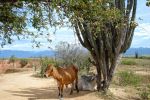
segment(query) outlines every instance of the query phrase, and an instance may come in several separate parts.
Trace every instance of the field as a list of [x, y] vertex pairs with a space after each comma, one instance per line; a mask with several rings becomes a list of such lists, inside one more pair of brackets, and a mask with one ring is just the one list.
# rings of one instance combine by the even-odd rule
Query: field
[[[28, 59], [27, 58], [28, 62], [25, 66], [22, 67], [19, 62], [20, 58], [13, 63], [9, 63], [9, 61], [7, 60], [0, 60], [0, 100], [56, 100], [58, 99], [56, 81], [51, 78], [41, 78], [33, 76], [37, 73], [37, 72], [40, 65], [39, 60], [35, 59]], [[139, 59], [131, 58], [122, 58], [122, 59], [115, 72], [115, 75], [107, 95], [106, 95], [102, 93], [86, 91], [81, 91], [77, 94], [78, 93], [74, 92], [73, 95], [69, 95], [70, 90], [69, 88], [65, 88], [64, 95], [64, 99], [67, 100], [146, 100], [150, 99], [150, 59], [146, 58]], [[95, 67], [91, 67], [91, 71], [95, 71]], [[35, 66], [37, 66], [37, 71], [35, 71]]]

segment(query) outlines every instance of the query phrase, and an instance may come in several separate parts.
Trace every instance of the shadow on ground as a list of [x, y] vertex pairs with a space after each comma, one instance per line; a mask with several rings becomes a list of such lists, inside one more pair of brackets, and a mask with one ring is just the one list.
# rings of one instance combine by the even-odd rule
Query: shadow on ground
[[[19, 91], [15, 91], [5, 90], [8, 92], [12, 93], [12, 95], [24, 97], [29, 99], [27, 100], [31, 100], [44, 99], [58, 99], [58, 91], [56, 87], [46, 87], [44, 88], [26, 88]], [[80, 91], [78, 94], [75, 90], [74, 93], [71, 95], [69, 95], [70, 91], [70, 88], [66, 89], [64, 89], [64, 98], [73, 98], [75, 99], [77, 97], [83, 96], [87, 94], [92, 93], [88, 91]]]

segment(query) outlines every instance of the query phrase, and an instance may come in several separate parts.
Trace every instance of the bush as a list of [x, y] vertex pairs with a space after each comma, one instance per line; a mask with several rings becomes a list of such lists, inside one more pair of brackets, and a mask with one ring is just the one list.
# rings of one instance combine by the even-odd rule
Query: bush
[[88, 59], [89, 59], [90, 56], [88, 52], [82, 48], [77, 45], [73, 44], [70, 44], [66, 42], [61, 42], [57, 45], [56, 46], [56, 54], [55, 56], [57, 61], [57, 65], [62, 66], [66, 66], [72, 64], [74, 64], [78, 66], [81, 72], [82, 69], [82, 71], [86, 71], [86, 73], [88, 73], [90, 68], [88, 67], [90, 67], [90, 63]]
[[139, 94], [142, 99], [143, 100], [149, 100], [150, 98], [150, 86], [145, 86], [147, 87], [143, 88]]
[[16, 58], [13, 54], [9, 59], [9, 63], [13, 63], [13, 68], [14, 66], [14, 64], [16, 60]]
[[49, 63], [50, 64], [55, 64], [55, 62], [53, 60], [46, 57], [44, 58], [40, 58], [40, 70], [38, 74], [40, 74], [37, 76], [42, 77], [44, 77], [44, 74], [46, 69]]
[[118, 73], [119, 79], [119, 84], [123, 86], [131, 85], [135, 86], [139, 84], [141, 80], [141, 78], [140, 78], [135, 74], [131, 71], [123, 71]]
[[147, 92], [149, 91], [142, 91], [140, 94], [140, 98], [141, 96], [142, 100], [149, 100], [150, 98], [149, 97], [150, 93]]
[[26, 59], [21, 59], [20, 61], [21, 67], [23, 67], [28, 64], [28, 60]]
[[136, 62], [134, 60], [130, 59], [123, 59], [121, 62], [122, 65], [136, 65]]
[[14, 63], [16, 59], [16, 58], [13, 54], [9, 59], [9, 63]]

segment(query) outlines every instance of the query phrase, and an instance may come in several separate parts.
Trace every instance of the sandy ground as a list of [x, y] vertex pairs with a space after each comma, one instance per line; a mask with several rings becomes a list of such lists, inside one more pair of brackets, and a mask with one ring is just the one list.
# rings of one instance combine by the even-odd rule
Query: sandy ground
[[[42, 78], [36, 78], [32, 76], [33, 72], [27, 71], [28, 72], [23, 72], [7, 74], [1, 74], [0, 77], [0, 100], [58, 100], [58, 92], [56, 84], [56, 81], [51, 78], [46, 78], [40, 79]], [[77, 94], [75, 90], [73, 94], [74, 95], [69, 95], [70, 90], [69, 88], [64, 90], [64, 100], [104, 100], [99, 98], [101, 97], [96, 96], [94, 92], [82, 91], [81, 91]]]

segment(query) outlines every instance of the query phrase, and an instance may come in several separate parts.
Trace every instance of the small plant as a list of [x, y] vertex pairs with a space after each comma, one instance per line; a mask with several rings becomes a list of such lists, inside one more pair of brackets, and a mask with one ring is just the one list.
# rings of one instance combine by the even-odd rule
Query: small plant
[[26, 59], [21, 59], [20, 61], [21, 67], [23, 67], [28, 64], [28, 60]]
[[41, 67], [40, 68], [40, 72], [38, 73], [39, 75], [37, 76], [44, 77], [44, 74], [46, 69], [49, 63], [50, 64], [54, 64], [54, 61], [53, 60], [48, 58], [49, 57], [44, 57], [46, 58], [40, 58], [40, 63]]
[[131, 71], [123, 71], [118, 73], [119, 79], [119, 84], [123, 86], [131, 85], [135, 86], [139, 84], [141, 80], [141, 78], [140, 78], [135, 74]]
[[13, 68], [14, 66], [14, 64], [16, 60], [16, 58], [13, 54], [9, 59], [9, 63], [13, 63]]
[[150, 98], [150, 87], [148, 86], [144, 88], [144, 90], [143, 88], [139, 94], [142, 99], [143, 100], [149, 100]]
[[141, 92], [140, 97], [143, 99], [141, 100], [146, 100], [150, 99], [149, 97], [149, 93], [146, 91], [142, 91], [144, 92]]
[[136, 62], [134, 60], [130, 59], [123, 59], [121, 62], [122, 65], [136, 65]]
[[140, 57], [139, 56], [138, 52], [135, 52], [135, 57], [136, 59]]

